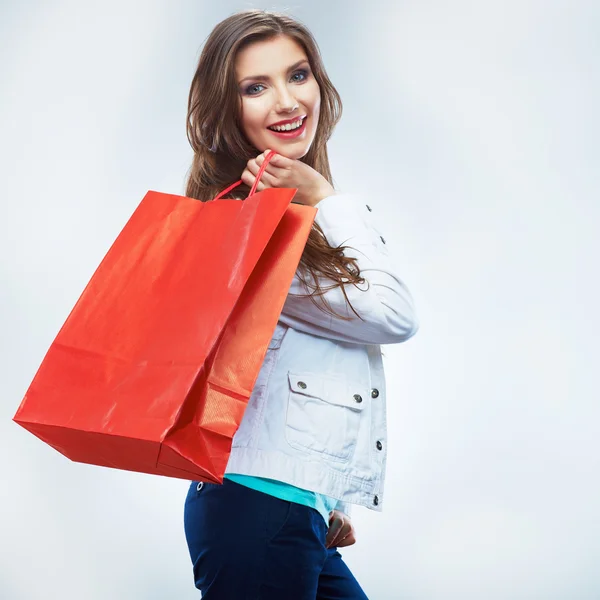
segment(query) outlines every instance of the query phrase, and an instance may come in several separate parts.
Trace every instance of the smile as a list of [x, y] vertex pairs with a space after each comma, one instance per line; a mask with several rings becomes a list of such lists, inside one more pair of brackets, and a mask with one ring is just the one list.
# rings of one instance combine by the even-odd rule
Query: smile
[[273, 134], [280, 138], [286, 139], [298, 137], [300, 135], [306, 130], [306, 124], [307, 116], [292, 123], [280, 126], [267, 127]]

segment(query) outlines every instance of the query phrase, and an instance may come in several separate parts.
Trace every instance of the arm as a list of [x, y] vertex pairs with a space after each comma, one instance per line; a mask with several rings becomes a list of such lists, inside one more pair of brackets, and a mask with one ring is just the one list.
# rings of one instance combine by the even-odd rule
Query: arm
[[[419, 327], [411, 294], [399, 275], [386, 247], [373, 223], [365, 203], [351, 194], [337, 194], [324, 198], [315, 206], [318, 210], [315, 221], [322, 229], [331, 246], [347, 245], [353, 248], [345, 250], [347, 256], [356, 257], [359, 268], [367, 283], [358, 287], [351, 284], [345, 284], [346, 293], [353, 307], [363, 320], [358, 319], [347, 304], [340, 287], [325, 292], [324, 296], [336, 313], [351, 317], [348, 322], [323, 312], [309, 298], [296, 295], [310, 293], [295, 275], [279, 320], [286, 325], [299, 331], [322, 337], [348, 342], [366, 344], [386, 344], [406, 341], [416, 333]], [[326, 286], [333, 281], [324, 278], [320, 281]], [[316, 297], [316, 302], [321, 302], [321, 297]]]

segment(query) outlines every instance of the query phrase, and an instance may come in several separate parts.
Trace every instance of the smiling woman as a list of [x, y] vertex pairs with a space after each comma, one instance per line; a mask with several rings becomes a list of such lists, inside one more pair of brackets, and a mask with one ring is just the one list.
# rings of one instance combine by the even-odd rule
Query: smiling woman
[[188, 137], [195, 153], [185, 195], [208, 202], [239, 179], [244, 183], [233, 192], [243, 199], [255, 183], [259, 192], [267, 188], [296, 188], [294, 202], [317, 208], [315, 220], [244, 415], [233, 441], [223, 483], [192, 482], [185, 502], [184, 523], [196, 586], [207, 600], [258, 598], [265, 600], [365, 600], [366, 596], [337, 549], [355, 543], [355, 532], [349, 516], [351, 503], [381, 511], [386, 453], [385, 381], [379, 344], [404, 342], [418, 329], [412, 298], [389, 257], [384, 239], [371, 221], [371, 206], [351, 195], [337, 193], [333, 186], [326, 145], [341, 115], [341, 100], [326, 73], [316, 42], [306, 27], [284, 14], [253, 9], [232, 15], [216, 26], [205, 43], [191, 87], [188, 110]]
[[[248, 138], [256, 148], [268, 147], [290, 158], [300, 158], [306, 154], [312, 141], [315, 137], [320, 111], [320, 88], [310, 69], [309, 61], [301, 45], [287, 36], [278, 36], [265, 42], [251, 44], [238, 53], [236, 64], [236, 73], [240, 81], [242, 126]], [[255, 69], [264, 75], [251, 75]]]
[[[323, 199], [334, 194], [326, 144], [341, 117], [342, 101], [327, 74], [316, 42], [308, 29], [287, 15], [250, 9], [233, 15], [216, 26], [207, 40], [191, 85], [188, 103], [187, 133], [194, 155], [186, 188], [186, 196], [209, 202], [231, 183], [241, 178], [243, 184], [233, 191], [236, 198], [247, 198], [264, 157], [270, 149], [277, 152], [257, 186], [258, 192], [269, 186], [298, 188], [294, 202], [314, 206]], [[344, 255], [345, 246], [330, 244], [319, 224], [315, 221], [299, 266], [298, 277], [310, 294], [308, 299], [325, 311], [344, 320], [344, 315], [331, 310], [322, 282], [338, 288], [349, 303], [344, 284], [365, 284], [355, 258]], [[302, 124], [296, 129], [291, 129], [300, 119]]]

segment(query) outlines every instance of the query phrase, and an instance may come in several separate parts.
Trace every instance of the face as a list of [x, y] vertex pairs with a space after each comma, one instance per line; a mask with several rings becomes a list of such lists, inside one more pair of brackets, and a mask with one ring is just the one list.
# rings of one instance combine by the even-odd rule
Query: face
[[[260, 153], [268, 148], [288, 158], [297, 159], [303, 157], [308, 151], [315, 136], [320, 110], [320, 92], [318, 84], [311, 71], [306, 53], [298, 43], [286, 36], [279, 36], [273, 39], [251, 43], [237, 54], [235, 65], [236, 75], [240, 96], [242, 129], [249, 140]], [[299, 129], [292, 129], [300, 123]]]

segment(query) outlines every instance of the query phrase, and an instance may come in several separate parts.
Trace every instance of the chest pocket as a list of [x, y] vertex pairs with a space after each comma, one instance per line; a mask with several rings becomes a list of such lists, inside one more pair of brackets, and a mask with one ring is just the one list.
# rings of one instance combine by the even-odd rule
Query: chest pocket
[[355, 450], [361, 422], [361, 414], [367, 402], [367, 394], [357, 386], [353, 386], [342, 377], [336, 378], [308, 372], [293, 372], [288, 372], [289, 392], [285, 430], [285, 436], [288, 444], [296, 449], [313, 454], [324, 455], [335, 461], [344, 462], [349, 461]]

